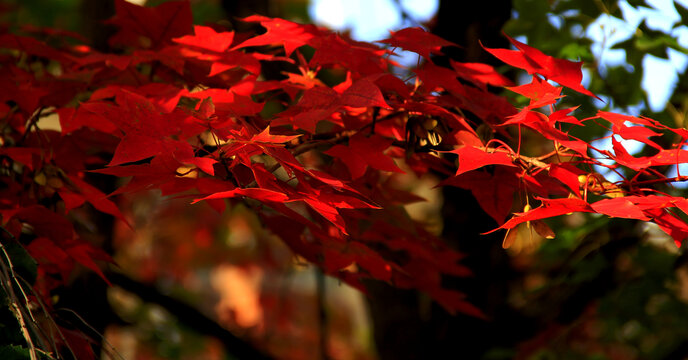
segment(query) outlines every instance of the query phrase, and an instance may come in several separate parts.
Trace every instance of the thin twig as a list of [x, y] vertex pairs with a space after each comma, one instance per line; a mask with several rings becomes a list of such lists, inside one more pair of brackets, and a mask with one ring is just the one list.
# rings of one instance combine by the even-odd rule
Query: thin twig
[[7, 263], [4, 261], [0, 261], [0, 266], [2, 269], [3, 279], [3, 284], [7, 293], [10, 297], [11, 308], [20, 325], [23, 337], [26, 340], [31, 360], [38, 360], [36, 349], [29, 332], [26, 321], [18, 304], [19, 300], [14, 291], [11, 278], [15, 279], [11, 261], [5, 249], [4, 245], [0, 242], [0, 248], [5, 256]]
[[[65, 343], [67, 347], [70, 351], [74, 358], [76, 358], [75, 354], [67, 342], [66, 339], [60, 330], [59, 327], [52, 316], [50, 314], [47, 308], [41, 299], [38, 293], [33, 289], [31, 284], [25, 279], [21, 277], [19, 277], [31, 291], [36, 300], [36, 302], [41, 308], [47, 319], [49, 320], [50, 324], [54, 326], [63, 343]], [[50, 344], [52, 347], [55, 354], [58, 354], [58, 350], [57, 345], [53, 336], [49, 336], [45, 331], [41, 330], [41, 332], [45, 337], [51, 339]]]
[[[36, 109], [32, 115], [31, 115], [27, 121], [27, 125], [25, 129], [24, 133], [18, 143], [23, 143], [26, 139], [31, 131], [31, 128], [35, 126], [37, 122], [40, 118], [41, 114], [44, 109], [44, 107], [39, 107], [41, 108]], [[37, 128], [37, 130], [41, 130], [39, 129]]]
[[60, 308], [59, 311], [65, 311], [70, 313], [76, 317], [80, 322], [91, 330], [91, 331], [99, 336], [104, 344], [122, 360], [125, 360], [123, 356], [119, 353], [113, 345], [108, 342], [105, 336], [98, 331], [77, 313], [73, 310], [68, 308]]

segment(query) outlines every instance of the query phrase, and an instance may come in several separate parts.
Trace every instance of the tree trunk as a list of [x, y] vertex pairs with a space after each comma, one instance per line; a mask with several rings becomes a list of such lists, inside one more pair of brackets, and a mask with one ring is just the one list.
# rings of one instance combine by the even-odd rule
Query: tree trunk
[[[506, 298], [511, 271], [505, 253], [501, 248], [502, 234], [479, 235], [498, 226], [482, 209], [469, 191], [452, 187], [444, 187], [444, 203], [442, 211], [444, 226], [442, 235], [451, 246], [467, 255], [463, 262], [475, 272], [469, 279], [446, 279], [446, 286], [467, 293], [469, 301], [483, 310], [489, 319], [485, 320], [463, 315], [451, 316], [436, 304], [424, 305], [423, 297], [414, 291], [394, 289], [389, 285], [377, 283], [371, 286], [369, 299], [376, 343], [381, 359], [459, 358], [474, 359], [482, 358], [488, 350], [502, 345], [506, 347], [512, 346], [528, 324], [507, 306]], [[445, 0], [440, 2], [434, 33], [461, 46], [442, 49], [446, 56], [432, 59], [437, 65], [448, 66], [449, 58], [458, 61], [497, 64], [497, 60], [481, 48], [480, 43], [488, 47], [508, 48], [508, 42], [501, 34], [501, 28], [511, 15], [511, 0], [473, 2], [451, 1]]]

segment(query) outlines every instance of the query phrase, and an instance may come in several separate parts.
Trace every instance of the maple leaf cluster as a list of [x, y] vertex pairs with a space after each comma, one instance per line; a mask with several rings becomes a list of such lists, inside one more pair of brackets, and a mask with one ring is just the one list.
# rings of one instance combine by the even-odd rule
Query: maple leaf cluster
[[[118, 0], [112, 23], [120, 29], [109, 41], [116, 53], [103, 53], [73, 40], [68, 33], [41, 40], [29, 35], [4, 34], [0, 36], [0, 87], [2, 126], [0, 212], [5, 237], [18, 241], [39, 264], [33, 296], [49, 307], [51, 291], [67, 280], [77, 263], [87, 267], [106, 278], [97, 262], [112, 261], [102, 249], [80, 236], [79, 217], [92, 208], [127, 222], [115, 203], [118, 195], [156, 189], [166, 196], [186, 196], [222, 212], [229, 203], [244, 202], [261, 216], [264, 226], [283, 240], [297, 254], [322, 268], [325, 272], [365, 291], [361, 279], [370, 278], [424, 291], [450, 311], [482, 315], [460, 292], [442, 287], [442, 276], [469, 276], [471, 271], [459, 263], [462, 256], [407, 215], [403, 206], [419, 198], [390, 185], [395, 174], [410, 170], [419, 176], [431, 173], [443, 179], [441, 185], [470, 189], [484, 211], [503, 229], [534, 223], [548, 238], [555, 235], [541, 220], [576, 211], [654, 222], [679, 243], [688, 235], [688, 227], [677, 211], [688, 211], [688, 199], [665, 194], [652, 187], [685, 178], [667, 179], [657, 168], [688, 163], [688, 152], [682, 148], [688, 132], [645, 118], [600, 111], [594, 118], [577, 119], [574, 108], [557, 109], [564, 88], [595, 97], [581, 85], [581, 64], [552, 57], [510, 38], [515, 50], [485, 49], [497, 58], [532, 75], [531, 82], [517, 87], [487, 64], [451, 62], [451, 68], [436, 66], [431, 59], [445, 46], [456, 46], [419, 28], [399, 30], [381, 42], [389, 47], [354, 41], [321, 28], [263, 16], [250, 16], [242, 21], [259, 24], [267, 30], [261, 35], [238, 33], [216, 26], [193, 26], [189, 3], [172, 1], [149, 9]], [[614, 151], [601, 150], [570, 134], [571, 128], [610, 123]], [[394, 60], [395, 47], [418, 53], [422, 60], [406, 79], [396, 75], [403, 70]], [[547, 152], [526, 156], [520, 153], [521, 130], [538, 134]], [[90, 182], [95, 173], [129, 179], [109, 195]], [[653, 156], [633, 157], [617, 138], [639, 141], [656, 150]], [[634, 175], [614, 184], [592, 171], [595, 164]], [[530, 100], [526, 107], [518, 109], [494, 90], [503, 87]], [[263, 69], [276, 64], [283, 73], [270, 76]], [[60, 126], [46, 127], [48, 120], [57, 117]], [[604, 159], [592, 158], [589, 150], [598, 150]], [[523, 203], [512, 203], [518, 192]], [[525, 211], [510, 216], [514, 207]]]

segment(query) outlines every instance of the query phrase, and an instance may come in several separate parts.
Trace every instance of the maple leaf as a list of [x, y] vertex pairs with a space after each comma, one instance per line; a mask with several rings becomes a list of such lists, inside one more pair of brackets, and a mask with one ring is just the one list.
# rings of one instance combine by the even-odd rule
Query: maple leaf
[[280, 44], [284, 46], [287, 58], [292, 54], [294, 50], [304, 45], [308, 44], [310, 40], [321, 34], [321, 31], [317, 29], [314, 25], [304, 25], [278, 18], [273, 18], [257, 15], [252, 15], [241, 20], [247, 22], [257, 22], [267, 29], [266, 33], [248, 39], [231, 49], [233, 50], [253, 46], [258, 46]]
[[162, 141], [153, 137], [133, 133], [124, 136], [118, 145], [108, 166], [114, 166], [126, 163], [134, 162], [148, 158], [159, 154], [165, 150], [165, 147]]
[[[582, 199], [576, 198], [568, 198], [550, 199], [538, 198], [542, 203], [542, 205], [523, 213], [515, 213], [513, 217], [503, 224], [498, 229], [510, 229], [524, 222], [538, 220], [562, 215], [574, 212], [594, 212], [594, 211], [587, 202]], [[498, 230], [496, 229], [489, 232]]]
[[391, 62], [382, 56], [390, 53], [388, 50], [382, 49], [373, 44], [357, 42], [349, 39], [345, 39], [336, 34], [327, 34], [329, 35], [313, 38], [308, 44], [315, 48], [316, 52], [310, 60], [308, 64], [310, 68], [338, 65], [362, 76], [380, 76], [381, 73], [385, 73]]
[[434, 65], [427, 65], [422, 68], [414, 69], [414, 71], [418, 76], [422, 82], [423, 86], [427, 88], [428, 91], [445, 90], [450, 91], [457, 95], [465, 95], [464, 85], [458, 81], [456, 73], [450, 69]]
[[651, 209], [645, 211], [662, 230], [673, 238], [677, 246], [680, 247], [683, 241], [688, 238], [688, 225], [686, 222], [664, 209]]
[[552, 112], [548, 117], [549, 122], [553, 123], [556, 122], [560, 122], [573, 124], [583, 126], [583, 123], [573, 116], [567, 114], [572, 112], [578, 108], [578, 106], [575, 107], [562, 109]]
[[[126, 223], [128, 223], [115, 203], [106, 197], [108, 196], [97, 188], [76, 176], [69, 176], [69, 179], [77, 188], [78, 195], [84, 200], [81, 201], [87, 201], [94, 206], [93, 207], [102, 212], [112, 215]], [[61, 197], [64, 194], [60, 193]]]
[[2, 34], [0, 37], [0, 47], [3, 48], [19, 50], [26, 53], [26, 54], [38, 56], [67, 63], [73, 62], [75, 59], [68, 55], [40, 41], [30, 37], [21, 36], [10, 34]]
[[348, 169], [352, 179], [357, 179], [364, 175], [366, 168], [370, 167], [385, 171], [389, 171], [403, 173], [396, 165], [392, 159], [383, 153], [392, 143], [392, 139], [386, 139], [378, 135], [367, 137], [362, 133], [359, 132], [350, 138], [348, 146], [342, 145], [335, 145], [324, 153], [337, 158], [344, 162]]
[[108, 285], [112, 285], [100, 268], [95, 262], [94, 260], [103, 260], [109, 262], [113, 262], [111, 258], [101, 249], [95, 247], [89, 243], [81, 242], [77, 242], [65, 248], [66, 253], [77, 262], [83, 265], [98, 274]]
[[190, 93], [187, 96], [191, 98], [202, 99], [211, 98], [216, 112], [232, 116], [241, 116], [254, 115], [260, 112], [263, 109], [264, 103], [257, 103], [249, 96], [240, 95], [231, 90], [212, 88], [201, 91]]
[[13, 147], [0, 147], [0, 154], [7, 156], [13, 160], [26, 166], [31, 170], [35, 169], [34, 168], [34, 160], [40, 156], [43, 151], [39, 148]]
[[597, 212], [612, 217], [629, 218], [643, 220], [645, 221], [650, 220], [637, 205], [634, 204], [629, 200], [623, 197], [617, 197], [619, 198], [604, 199], [591, 204], [590, 206]]
[[268, 144], [280, 144], [288, 142], [297, 138], [302, 135], [274, 135], [270, 133], [270, 126], [267, 126], [261, 133], [254, 135], [251, 139], [252, 142], [256, 142]]
[[582, 78], [582, 74], [581, 70], [582, 62], [573, 62], [568, 60], [555, 58], [544, 54], [539, 50], [529, 46], [505, 35], [508, 39], [518, 50], [496, 49], [482, 47], [496, 57], [508, 64], [525, 70], [530, 74], [536, 73], [580, 93], [599, 99], [598, 97], [581, 85]]
[[177, 43], [212, 51], [217, 52], [223, 52], [231, 46], [234, 38], [234, 31], [217, 33], [212, 27], [195, 25], [194, 28], [194, 35], [188, 35], [173, 39], [173, 41]]
[[270, 190], [258, 188], [236, 188], [236, 189], [215, 193], [202, 198], [197, 199], [192, 202], [192, 204], [205, 200], [216, 199], [233, 198], [239, 196], [245, 196], [264, 202], [283, 202], [288, 200], [288, 196], [282, 193]]
[[630, 195], [623, 198], [630, 201], [634, 204], [638, 206], [641, 210], [660, 209], [668, 207], [677, 207], [681, 209], [685, 212], [688, 210], [688, 199], [682, 197], [678, 197], [654, 195], [641, 196], [635, 195]]
[[507, 153], [498, 151], [490, 152], [485, 151], [472, 146], [463, 146], [449, 152], [457, 154], [459, 157], [459, 166], [456, 173], [457, 176], [466, 172], [477, 169], [484, 166], [491, 165], [515, 166], [511, 157]]
[[499, 86], [505, 87], [508, 86], [513, 86], [513, 82], [511, 80], [495, 71], [493, 67], [487, 64], [479, 63], [464, 63], [455, 61], [450, 59], [450, 63], [453, 69], [455, 70], [459, 77], [472, 83], [483, 90], [487, 90], [486, 85]]
[[[644, 126], [648, 126], [656, 128], [658, 127], [654, 122], [639, 118], [606, 112], [599, 110], [597, 116], [609, 121], [613, 124], [612, 128], [612, 132], [620, 136], [625, 139], [640, 141], [661, 151], [663, 148], [655, 142], [648, 139], [650, 137], [657, 136], [661, 136], [661, 134], [653, 131]], [[624, 123], [628, 121], [641, 124], [641, 126], [628, 126]]]
[[583, 172], [574, 166], [570, 164], [566, 163], [556, 163], [550, 165], [549, 170], [549, 175], [558, 180], [568, 187], [572, 192], [575, 195], [579, 197], [581, 196], [580, 191], [580, 184], [579, 177]]
[[32, 241], [26, 248], [30, 255], [41, 265], [45, 264], [54, 265], [53, 273], [58, 273], [64, 281], [69, 278], [69, 276], [73, 269], [73, 262], [68, 254], [52, 240], [46, 237], [38, 237]]
[[369, 107], [374, 107], [391, 108], [386, 102], [382, 93], [374, 81], [374, 78], [362, 78], [355, 81], [347, 88], [339, 87], [340, 93], [331, 88], [322, 86], [316, 86], [306, 90], [297, 105], [288, 110], [281, 113], [279, 118], [273, 121], [273, 125], [292, 124], [311, 133], [315, 132], [317, 123], [323, 120], [327, 120], [334, 113], [345, 106], [358, 108]]
[[375, 83], [373, 78], [368, 77], [359, 79], [353, 82], [350, 87], [346, 88], [341, 94], [339, 100], [340, 106], [361, 107], [374, 107], [391, 108], [386, 102], [379, 88]]
[[118, 45], [133, 46], [139, 48], [157, 49], [172, 42], [173, 38], [177, 38], [189, 34], [192, 29], [192, 15], [189, 1], [169, 1], [154, 7], [144, 7], [122, 0], [115, 0], [115, 15], [108, 23], [119, 26], [119, 31], [109, 39], [110, 45]]
[[460, 47], [452, 42], [443, 39], [418, 27], [414, 27], [412, 28], [407, 28], [396, 31], [390, 31], [391, 36], [387, 39], [377, 41], [379, 42], [389, 44], [395, 47], [399, 47], [403, 49], [417, 53], [427, 59], [430, 59], [430, 54], [437, 54], [442, 55], [441, 48], [448, 46]]
[[470, 190], [482, 209], [495, 220], [497, 224], [502, 224], [511, 211], [513, 194], [518, 190], [519, 186], [517, 174], [515, 169], [504, 167], [497, 167], [493, 174], [481, 171], [472, 171], [465, 173], [460, 176], [451, 177], [439, 184], [438, 186], [450, 185]]
[[612, 145], [615, 155], [614, 159], [620, 164], [628, 167], [635, 170], [641, 170], [646, 168], [652, 165], [651, 159], [648, 157], [641, 157], [637, 158], [630, 155], [620, 142], [616, 140], [614, 136], [612, 136]]
[[315, 73], [298, 74], [287, 72], [283, 74], [285, 74], [288, 78], [284, 81], [294, 85], [294, 86], [298, 88], [303, 89], [310, 89], [316, 86], [327, 86], [321, 81], [315, 77]]
[[16, 102], [22, 110], [29, 114], [34, 113], [38, 108], [41, 103], [43, 97], [51, 92], [47, 88], [40, 86], [32, 76], [14, 65], [10, 65], [0, 70], [1, 77], [0, 78], [0, 100], [4, 103], [10, 101]]
[[33, 205], [28, 207], [22, 208], [13, 215], [21, 221], [31, 225], [35, 235], [48, 238], [59, 244], [63, 244], [74, 238], [74, 230], [72, 224], [64, 217], [39, 205]]
[[[91, 170], [91, 172], [116, 176], [121, 177], [133, 177], [128, 183], [110, 194], [110, 196], [126, 193], [133, 193], [149, 189], [153, 187], [162, 188], [164, 184], [173, 183], [177, 183], [188, 179], [178, 177], [177, 169], [183, 165], [170, 154], [164, 153], [155, 157], [148, 164], [122, 165], [114, 166], [101, 169]], [[188, 190], [194, 185], [182, 184], [178, 191]], [[167, 192], [163, 191], [164, 195]]]
[[[672, 210], [688, 211], [688, 200], [681, 197], [649, 195], [653, 184], [671, 181], [649, 167], [688, 164], [688, 151], [682, 149], [688, 130], [670, 128], [652, 119], [604, 112], [580, 121], [570, 113], [576, 108], [554, 109], [564, 86], [593, 97], [581, 84], [581, 63], [557, 59], [510, 38], [518, 50], [486, 49], [497, 57], [534, 75], [528, 85], [514, 86], [487, 64], [451, 62], [451, 68], [442, 68], [428, 61], [415, 68], [416, 84], [392, 74], [392, 51], [307, 25], [257, 15], [244, 20], [262, 24], [268, 31], [258, 36], [219, 31], [220, 27], [192, 26], [188, 2], [169, 2], [152, 9], [117, 0], [113, 24], [121, 26], [110, 42], [128, 47], [117, 54], [102, 54], [87, 46], [68, 44], [64, 51], [28, 37], [0, 34], [0, 47], [11, 50], [0, 61], [0, 114], [5, 126], [0, 149], [4, 172], [0, 200], [3, 228], [26, 243], [30, 254], [39, 261], [40, 276], [36, 284], [46, 295], [69, 279], [76, 262], [103, 276], [97, 262], [111, 260], [94, 246], [80, 240], [91, 214], [78, 208], [87, 202], [97, 210], [124, 220], [111, 195], [156, 189], [164, 196], [195, 197], [221, 212], [229, 201], [263, 202], [265, 206], [253, 206], [270, 230], [281, 237], [295, 253], [364, 291], [361, 279], [374, 278], [427, 293], [449, 311], [459, 311], [481, 317], [482, 313], [460, 293], [443, 287], [446, 276], [468, 276], [471, 271], [457, 262], [462, 258], [410, 217], [402, 206], [421, 198], [394, 187], [398, 177], [383, 172], [401, 172], [394, 160], [404, 158], [404, 148], [394, 145], [404, 142], [409, 117], [428, 119], [426, 126], [443, 137], [442, 151], [458, 154], [458, 166], [433, 152], [407, 154], [404, 163], [420, 176], [431, 171], [448, 177], [442, 184], [469, 189], [482, 208], [500, 225], [510, 213], [515, 193], [543, 203], [538, 208], [516, 214], [499, 228], [510, 228], [526, 222], [547, 238], [553, 234], [541, 220], [577, 211], [654, 222], [679, 243], [688, 237], [688, 224]], [[588, 171], [598, 161], [587, 154], [589, 144], [569, 134], [563, 123], [586, 127], [585, 120], [598, 118], [611, 122], [613, 152], [601, 151], [604, 156], [643, 175], [654, 173], [656, 177], [646, 181], [630, 174], [620, 187]], [[395, 32], [382, 43], [416, 52], [427, 59], [453, 44], [416, 27]], [[515, 161], [512, 153], [485, 146], [508, 140], [523, 125], [542, 137], [548, 147], [529, 147], [528, 152], [555, 148], [551, 155], [533, 154]], [[132, 178], [108, 197], [83, 171], [96, 168], [95, 173]], [[487, 91], [489, 86], [506, 86], [531, 100], [519, 112], [504, 97]], [[653, 156], [632, 157], [617, 137], [640, 141], [658, 150]], [[287, 65], [286, 79], [273, 80], [264, 64], [275, 65]], [[62, 131], [44, 129], [45, 116], [57, 113]], [[654, 138], [665, 133], [682, 140], [670, 146]], [[53, 185], [48, 186], [45, 177], [48, 169], [60, 168]], [[59, 41], [61, 32], [28, 30]], [[587, 203], [589, 193], [613, 197]], [[83, 338], [75, 353], [79, 355], [91, 347]], [[488, 142], [495, 130], [502, 136]], [[302, 46], [305, 54], [293, 54]], [[56, 60], [60, 71], [51, 70]]]
[[94, 50], [87, 47], [83, 47], [79, 49], [85, 54], [74, 59], [81, 67], [93, 66], [103, 62], [108, 67], [112, 67], [120, 71], [125, 70], [128, 66], [132, 64], [133, 58], [131, 55], [126, 55], [106, 54], [95, 52]]
[[555, 101], [562, 97], [561, 92], [562, 88], [553, 86], [546, 81], [542, 80], [537, 76], [533, 76], [531, 82], [527, 84], [506, 88], [510, 90], [531, 99], [528, 109], [536, 108], [555, 103]]

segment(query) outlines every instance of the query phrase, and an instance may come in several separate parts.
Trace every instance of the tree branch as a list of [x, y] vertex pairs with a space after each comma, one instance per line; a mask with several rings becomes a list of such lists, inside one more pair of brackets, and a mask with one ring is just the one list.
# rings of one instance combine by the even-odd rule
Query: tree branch
[[263, 360], [272, 359], [271, 357], [259, 350], [253, 345], [246, 341], [236, 336], [220, 325], [215, 321], [209, 318], [197, 309], [190, 305], [161, 293], [151, 285], [144, 284], [129, 277], [123, 274], [115, 272], [111, 272], [106, 275], [110, 281], [121, 288], [138, 296], [144, 301], [154, 303], [160, 305], [176, 317], [180, 322], [198, 332], [205, 335], [211, 336], [222, 342], [228, 354], [239, 359]]

